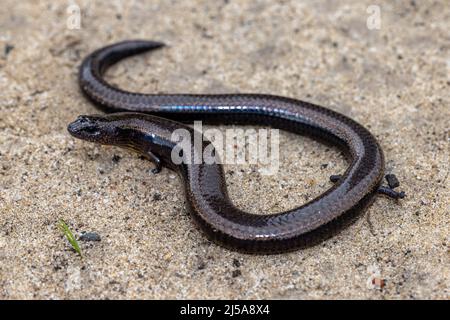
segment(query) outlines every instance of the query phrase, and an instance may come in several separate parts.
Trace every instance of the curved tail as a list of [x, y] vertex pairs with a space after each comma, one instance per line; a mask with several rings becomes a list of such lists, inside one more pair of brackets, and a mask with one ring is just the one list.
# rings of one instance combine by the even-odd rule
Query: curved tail
[[165, 44], [161, 42], [142, 40], [129, 40], [113, 44], [109, 46], [104, 47], [93, 52], [93, 53], [86, 57], [82, 65], [90, 64], [93, 71], [98, 72], [101, 76], [106, 69], [120, 60], [127, 57], [163, 47]]

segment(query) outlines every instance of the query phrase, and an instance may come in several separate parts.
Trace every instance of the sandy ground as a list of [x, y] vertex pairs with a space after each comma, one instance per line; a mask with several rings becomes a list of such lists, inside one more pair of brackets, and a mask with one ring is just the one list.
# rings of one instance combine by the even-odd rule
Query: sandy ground
[[[372, 1], [116, 1], [77, 1], [82, 11], [80, 30], [67, 28], [67, 2], [1, 0], [0, 19], [0, 299], [33, 298], [59, 299], [76, 298], [274, 298], [278, 299], [329, 298], [412, 299], [449, 298], [449, 171], [450, 13], [447, 1], [381, 1], [380, 29], [369, 29], [366, 24], [370, 14], [366, 11]], [[83, 56], [102, 45], [130, 38], [159, 39], [169, 44], [169, 48], [124, 61], [109, 72], [108, 80], [124, 88], [144, 92], [252, 92], [280, 94], [319, 103], [357, 119], [374, 133], [385, 151], [387, 171], [395, 173], [408, 197], [398, 202], [380, 196], [355, 224], [320, 245], [287, 254], [258, 256], [235, 253], [211, 243], [195, 228], [185, 209], [181, 183], [175, 174], [165, 169], [158, 175], [150, 174], [152, 164], [127, 151], [75, 140], [66, 131], [67, 124], [80, 114], [99, 113], [80, 93], [76, 81], [78, 67]], [[227, 183], [234, 203], [252, 213], [284, 211], [310, 200], [331, 186], [328, 176], [344, 171], [346, 164], [338, 152], [309, 139], [281, 132], [281, 171], [272, 177], [259, 174], [257, 166], [227, 165]], [[78, 236], [84, 231], [99, 233], [101, 242], [80, 242], [84, 255], [83, 260], [75, 253], [56, 226], [62, 217]]]

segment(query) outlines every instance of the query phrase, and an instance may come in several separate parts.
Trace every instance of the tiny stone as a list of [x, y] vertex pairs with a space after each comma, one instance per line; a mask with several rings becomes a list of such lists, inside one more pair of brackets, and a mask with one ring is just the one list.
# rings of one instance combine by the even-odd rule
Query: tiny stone
[[79, 240], [84, 241], [101, 241], [100, 235], [94, 232], [83, 232], [79, 238]]
[[11, 51], [15, 48], [13, 45], [7, 44], [5, 47], [4, 52], [6, 57], [7, 56], [8, 56]]
[[162, 199], [161, 195], [159, 193], [155, 193], [152, 198], [153, 201], [158, 201]]
[[238, 268], [237, 270], [233, 270], [232, 275], [233, 278], [235, 278], [241, 275], [241, 272]]
[[385, 286], [385, 280], [380, 278], [376, 278], [372, 279], [372, 284], [379, 289], [383, 289]]
[[207, 264], [203, 261], [200, 261], [200, 262], [197, 268], [198, 270], [202, 270], [205, 269], [206, 265]]
[[241, 265], [240, 261], [236, 259], [233, 259], [233, 266], [238, 267], [242, 266]]

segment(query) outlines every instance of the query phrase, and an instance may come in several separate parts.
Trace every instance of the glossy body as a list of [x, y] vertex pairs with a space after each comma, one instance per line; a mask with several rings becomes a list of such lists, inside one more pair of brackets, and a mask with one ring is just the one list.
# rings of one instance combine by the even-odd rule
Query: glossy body
[[[120, 112], [116, 114], [94, 117], [84, 116], [70, 125], [69, 130], [74, 136], [91, 141], [128, 147], [148, 156], [152, 160], [179, 172], [185, 183], [187, 204], [194, 219], [210, 238], [228, 247], [249, 252], [266, 253], [285, 251], [314, 244], [330, 236], [350, 222], [364, 206], [368, 204], [376, 193], [384, 173], [384, 160], [381, 148], [370, 132], [352, 119], [331, 110], [309, 103], [279, 96], [251, 94], [207, 95], [183, 94], [144, 94], [127, 92], [109, 85], [103, 78], [103, 74], [110, 65], [128, 56], [161, 47], [161, 43], [146, 41], [126, 41], [99, 49], [87, 57], [80, 68], [79, 83], [86, 96], [107, 112]], [[347, 155], [350, 164], [347, 170], [331, 188], [315, 199], [295, 209], [275, 214], [258, 215], [246, 213], [235, 207], [228, 197], [222, 168], [219, 164], [175, 165], [170, 161], [170, 153], [175, 143], [169, 134], [176, 128], [192, 129], [178, 122], [188, 122], [194, 120], [202, 120], [206, 123], [228, 123], [266, 125], [296, 133], [308, 135], [337, 146]], [[90, 127], [99, 129], [100, 134], [95, 137], [89, 136], [84, 128]]]

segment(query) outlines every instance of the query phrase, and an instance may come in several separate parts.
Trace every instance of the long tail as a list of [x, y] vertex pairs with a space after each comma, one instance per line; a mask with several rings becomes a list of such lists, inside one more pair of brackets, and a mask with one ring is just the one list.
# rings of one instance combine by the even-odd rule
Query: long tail
[[[161, 42], [141, 40], [129, 40], [118, 43], [96, 50], [85, 59], [81, 67], [81, 70], [89, 69], [96, 73], [101, 76], [107, 68], [124, 58], [134, 55], [163, 47], [165, 44]], [[91, 68], [83, 68], [88, 66]]]

